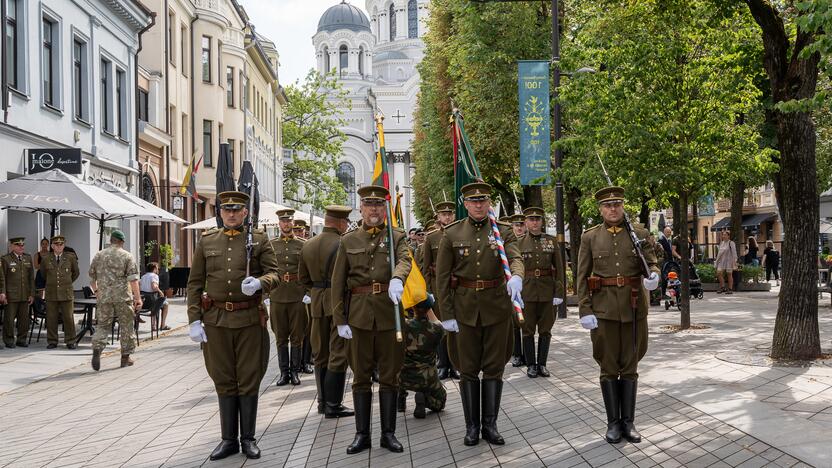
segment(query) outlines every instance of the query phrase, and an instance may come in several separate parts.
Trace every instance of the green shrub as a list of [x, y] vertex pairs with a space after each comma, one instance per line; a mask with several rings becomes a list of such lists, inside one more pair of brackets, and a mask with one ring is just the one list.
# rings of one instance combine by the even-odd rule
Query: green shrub
[[745, 283], [755, 283], [759, 282], [763, 280], [763, 268], [759, 266], [747, 265], [743, 265], [741, 272], [742, 272], [742, 281]]
[[717, 283], [715, 268], [713, 264], [695, 264], [696, 268], [702, 283]]

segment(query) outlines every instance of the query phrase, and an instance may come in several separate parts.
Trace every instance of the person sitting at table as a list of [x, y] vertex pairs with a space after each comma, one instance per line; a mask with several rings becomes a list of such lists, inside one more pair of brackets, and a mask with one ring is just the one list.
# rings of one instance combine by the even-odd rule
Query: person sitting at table
[[51, 238], [52, 253], [44, 256], [40, 263], [40, 271], [46, 281], [45, 294], [48, 349], [53, 349], [57, 347], [59, 339], [58, 334], [58, 316], [60, 316], [63, 323], [64, 335], [64, 342], [68, 349], [74, 349], [76, 333], [73, 311], [74, 305], [74, 296], [73, 283], [79, 277], [80, 272], [76, 255], [64, 251], [65, 237], [61, 235], [56, 235]]
[[140, 290], [145, 306], [155, 313], [151, 314], [151, 325], [152, 329], [156, 330], [156, 311], [161, 309], [161, 326], [158, 330], [169, 330], [170, 328], [165, 325], [168, 312], [168, 304], [164, 295], [159, 286], [159, 265], [155, 262], [151, 262], [146, 265], [146, 273], [139, 279]]

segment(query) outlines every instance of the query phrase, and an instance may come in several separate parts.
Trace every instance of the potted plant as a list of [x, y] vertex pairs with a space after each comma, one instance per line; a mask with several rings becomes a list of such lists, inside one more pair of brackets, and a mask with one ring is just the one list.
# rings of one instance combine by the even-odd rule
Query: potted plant
[[169, 267], [171, 266], [173, 258], [173, 250], [171, 244], [159, 244], [160, 270], [159, 278], [160, 280], [160, 287], [165, 293], [166, 297], [173, 297], [173, 289], [169, 287], [170, 282], [169, 275]]

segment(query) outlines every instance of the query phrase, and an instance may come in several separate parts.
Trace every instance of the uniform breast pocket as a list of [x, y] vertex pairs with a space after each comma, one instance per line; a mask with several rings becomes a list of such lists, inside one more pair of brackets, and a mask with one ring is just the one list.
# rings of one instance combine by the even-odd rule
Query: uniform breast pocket
[[600, 250], [593, 252], [593, 261], [595, 265], [600, 266], [608, 266], [610, 262], [610, 250]]
[[206, 265], [209, 269], [214, 270], [221, 266], [221, 261], [220, 252], [216, 250], [206, 250], [204, 255], [205, 259]]
[[453, 241], [452, 246], [454, 253], [455, 257], [459, 260], [463, 261], [468, 258], [471, 254], [471, 243], [468, 241]]
[[363, 270], [368, 268], [368, 262], [366, 258], [366, 248], [346, 248], [347, 259], [348, 263], [351, 269]]

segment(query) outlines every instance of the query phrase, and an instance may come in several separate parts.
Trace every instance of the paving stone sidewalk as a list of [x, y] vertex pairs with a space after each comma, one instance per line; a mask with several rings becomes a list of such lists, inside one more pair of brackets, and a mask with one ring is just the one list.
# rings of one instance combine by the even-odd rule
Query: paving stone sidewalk
[[[0, 395], [0, 466], [20, 467], [39, 466], [351, 466], [563, 466], [663, 466], [831, 466], [827, 455], [806, 450], [806, 446], [829, 447], [827, 420], [816, 418], [832, 405], [797, 411], [788, 409], [810, 397], [822, 400], [832, 386], [832, 375], [828, 368], [776, 369], [735, 364], [717, 359], [725, 350], [756, 349], [770, 339], [775, 305], [773, 295], [736, 295], [727, 299], [713, 294], [695, 304], [694, 322], [710, 322], [713, 328], [701, 333], [666, 334], [658, 327], [678, 320], [678, 314], [652, 309], [650, 350], [641, 367], [637, 424], [644, 438], [643, 443], [610, 445], [603, 441], [605, 418], [588, 334], [580, 328], [573, 312], [567, 320], [558, 321], [549, 362], [552, 378], [528, 379], [521, 370], [507, 367], [499, 425], [507, 445], [464, 447], [464, 420], [456, 381], [446, 381], [449, 402], [444, 412], [419, 420], [412, 418], [412, 396], [408, 412], [399, 414], [396, 433], [405, 446], [404, 453], [394, 454], [378, 447], [379, 426], [377, 400], [373, 409], [373, 450], [348, 457], [344, 449], [354, 436], [354, 419], [326, 420], [316, 413], [314, 379], [308, 374], [299, 387], [274, 387], [278, 371], [274, 356], [261, 390], [258, 435], [263, 458], [249, 461], [239, 456], [212, 463], [206, 457], [220, 439], [216, 397], [197, 346], [189, 341], [183, 329], [139, 348], [133, 368], [119, 369], [116, 355], [103, 359], [101, 372], [95, 373], [85, 364]], [[783, 419], [790, 432], [779, 440], [762, 426], [775, 426]], [[821, 309], [823, 333], [832, 332], [829, 309]], [[780, 391], [764, 397], [761, 387]], [[794, 436], [812, 441], [795, 445]], [[346, 404], [352, 404], [348, 387]]]

